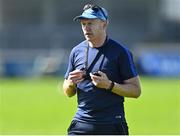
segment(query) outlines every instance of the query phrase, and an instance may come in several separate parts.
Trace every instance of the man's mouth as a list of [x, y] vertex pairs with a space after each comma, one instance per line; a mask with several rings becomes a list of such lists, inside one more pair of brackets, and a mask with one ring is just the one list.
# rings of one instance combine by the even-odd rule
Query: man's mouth
[[88, 35], [92, 35], [92, 33], [85, 33], [85, 35], [90, 36]]

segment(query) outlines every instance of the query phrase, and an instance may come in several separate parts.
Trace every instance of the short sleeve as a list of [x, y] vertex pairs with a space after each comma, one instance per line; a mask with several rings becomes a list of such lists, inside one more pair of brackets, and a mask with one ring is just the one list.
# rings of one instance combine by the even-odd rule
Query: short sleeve
[[74, 55], [72, 54], [74, 54], [72, 50], [69, 57], [69, 58], [67, 70], [65, 74], [64, 78], [67, 79], [70, 72], [74, 70], [74, 65], [73, 64], [74, 60], [73, 62], [74, 58]]
[[123, 80], [126, 80], [134, 77], [138, 75], [137, 71], [135, 67], [134, 61], [133, 60], [133, 56], [131, 52], [127, 49], [124, 49], [124, 50], [121, 55], [120, 62], [120, 73]]

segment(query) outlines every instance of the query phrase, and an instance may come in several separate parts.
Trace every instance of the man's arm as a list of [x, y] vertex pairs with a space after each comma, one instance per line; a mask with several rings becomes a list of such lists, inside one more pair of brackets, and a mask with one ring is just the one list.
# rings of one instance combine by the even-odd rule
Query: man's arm
[[141, 88], [140, 83], [139, 76], [135, 76], [137, 77], [134, 77], [124, 81], [124, 83], [122, 84], [115, 83], [113, 88], [112, 91], [112, 92], [121, 96], [127, 97], [138, 98], [140, 96], [141, 92]]
[[67, 79], [65, 79], [63, 84], [63, 88], [64, 94], [68, 96], [69, 97], [71, 97], [75, 95], [76, 93], [76, 84]]
[[[141, 88], [140, 83], [139, 76], [135, 76], [137, 77], [134, 77], [124, 81], [123, 84], [114, 83], [114, 86], [111, 91], [116, 94], [120, 96], [128, 97], [137, 98], [140, 96], [141, 92]], [[90, 74], [92, 81], [94, 85], [100, 88], [108, 89], [111, 85], [112, 81], [108, 79], [108, 78], [105, 73], [104, 73], [100, 71], [98, 73], [102, 76], [96, 76], [92, 74]]]

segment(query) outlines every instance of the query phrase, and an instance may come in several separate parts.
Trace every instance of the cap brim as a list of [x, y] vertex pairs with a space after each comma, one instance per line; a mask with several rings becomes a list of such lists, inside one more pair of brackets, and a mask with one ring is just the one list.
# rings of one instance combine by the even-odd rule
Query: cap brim
[[79, 16], [77, 16], [72, 20], [77, 21], [78, 21], [82, 19], [97, 19], [99, 17], [92, 15], [85, 16], [81, 15]]

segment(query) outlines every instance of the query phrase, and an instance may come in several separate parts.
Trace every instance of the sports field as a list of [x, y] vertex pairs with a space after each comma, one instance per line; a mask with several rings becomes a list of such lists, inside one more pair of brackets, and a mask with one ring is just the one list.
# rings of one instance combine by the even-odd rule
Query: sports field
[[[0, 79], [0, 134], [19, 134], [42, 134], [46, 135], [51, 134], [66, 134], [66, 130], [73, 116], [76, 111], [76, 97], [70, 98], [65, 97], [61, 89], [62, 85], [62, 78], [55, 78], [48, 77], [44, 78], [36, 78], [30, 79], [26, 78], [22, 79], [13, 78], [9, 79]], [[142, 94], [140, 98], [136, 99], [126, 98], [125, 102], [127, 121], [128, 121], [130, 134], [180, 134], [180, 79], [170, 79], [150, 78], [145, 77], [141, 78], [142, 84]]]

